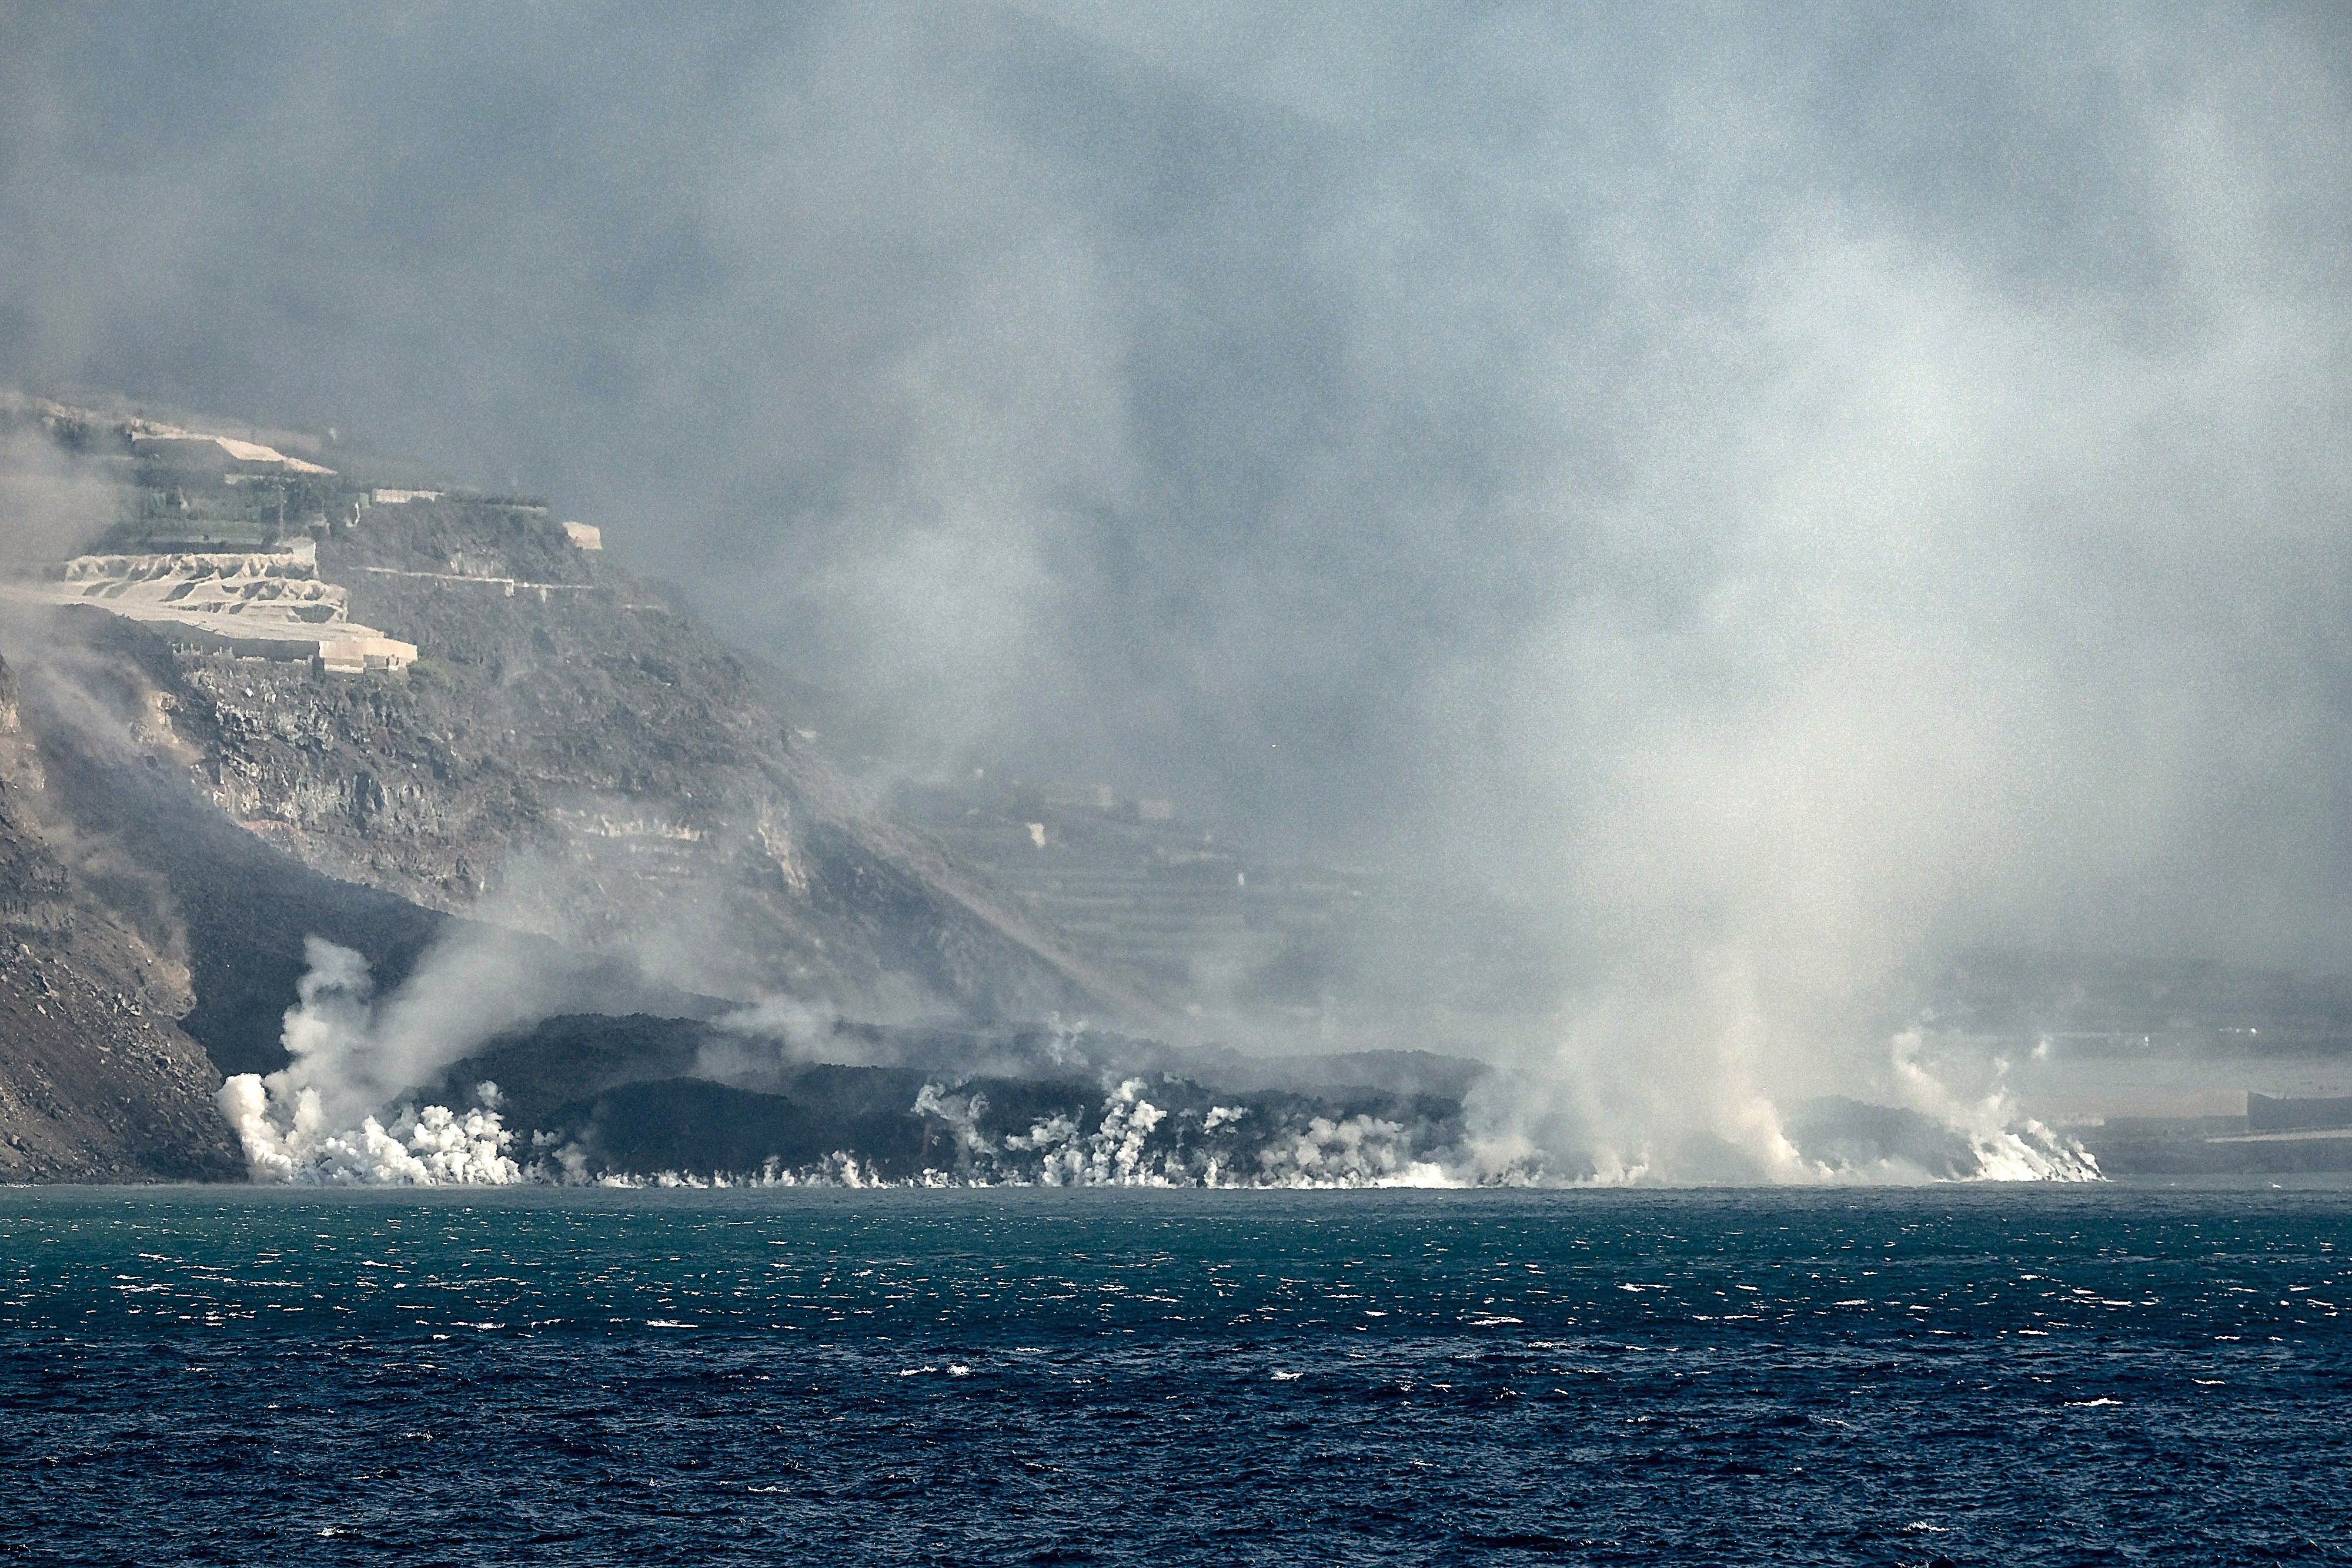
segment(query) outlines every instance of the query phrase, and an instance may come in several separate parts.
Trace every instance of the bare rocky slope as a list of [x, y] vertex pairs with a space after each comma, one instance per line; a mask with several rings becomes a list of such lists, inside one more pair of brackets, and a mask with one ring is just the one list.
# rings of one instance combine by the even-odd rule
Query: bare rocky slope
[[[243, 1154], [215, 1105], [224, 1074], [271, 1072], [289, 1061], [282, 1037], [319, 938], [364, 958], [379, 998], [476, 954], [475, 989], [530, 991], [525, 1005], [488, 997], [440, 1042], [476, 1051], [417, 1097], [466, 1108], [482, 1077], [509, 1076], [517, 1156], [569, 1176], [772, 1171], [822, 1159], [871, 1175], [1097, 1177], [1140, 1166], [1245, 1174], [1255, 1151], [1321, 1124], [1378, 1134], [1388, 1160], [1456, 1126], [1460, 1089], [1432, 1099], [1402, 1082], [1302, 1095], [1260, 1084], [1256, 1120], [1193, 1080], [1238, 1064], [1100, 1030], [1071, 1048], [1087, 1024], [1150, 1028], [1163, 1016], [1132, 978], [1087, 959], [824, 760], [761, 680], [671, 601], [533, 503], [373, 492], [331, 474], [183, 473], [142, 454], [136, 429], [50, 413], [48, 424], [130, 476], [129, 508], [100, 559], [51, 570], [9, 601], [0, 632], [13, 662], [0, 765], [0, 1180], [212, 1178], [242, 1175]], [[238, 637], [234, 601], [251, 564], [291, 539], [285, 580], [417, 656], [356, 669]], [[165, 600], [183, 577], [230, 607], [173, 621]], [[109, 614], [108, 594], [137, 589], [144, 615]], [[781, 1003], [801, 1024], [742, 1016], [747, 1003]]]
[[[315, 937], [357, 952], [385, 995], [453, 952], [493, 956], [476, 985], [531, 990], [529, 1005], [467, 1023], [415, 1102], [504, 1113], [518, 1160], [562, 1178], [776, 1175], [992, 1180], [1412, 1180], [1461, 1145], [1479, 1063], [1404, 1051], [1268, 1062], [1228, 1051], [1181, 1051], [1140, 1038], [1163, 1018], [1134, 977], [1065, 946], [1045, 919], [871, 800], [817, 753], [763, 684], [660, 591], [621, 570], [534, 505], [444, 499], [360, 506], [313, 521], [317, 570], [361, 622], [421, 651], [406, 667], [350, 669], [245, 654], [86, 606], [10, 604], [0, 623], [0, 1179], [236, 1179], [246, 1160], [217, 1102], [224, 1074], [273, 1072]], [[2057, 1055], [2145, 1051], [2168, 1029], [2192, 1047], [2342, 1053], [2341, 988], [2209, 981], [2192, 997], [2117, 980], [2085, 991], [2079, 963], [2042, 971], [2010, 962], [1947, 986], [1958, 1018], [1998, 1035], [2065, 1019]], [[2238, 1116], [2107, 1129], [2115, 1168], [2208, 1168], [2218, 1158], [2302, 1170], [2351, 1147], [2331, 1128], [2295, 1143]], [[1881, 1109], [1824, 1104], [1808, 1138], [1961, 1171], [1969, 1151]]]
[[220, 657], [179, 658], [166, 700], [182, 766], [229, 818], [320, 872], [444, 913], [474, 914], [583, 949], [646, 956], [679, 985], [719, 995], [820, 994], [845, 1007], [950, 1009], [979, 1018], [1032, 1017], [1064, 1009], [1148, 1019], [1152, 1004], [1118, 978], [1087, 966], [919, 835], [898, 824], [798, 737], [742, 664], [656, 591], [573, 544], [542, 509], [436, 501], [375, 508], [319, 547], [320, 575], [349, 588], [352, 615], [418, 645], [423, 656], [402, 676], [326, 677], [305, 666]]
[[202, 1047], [172, 1020], [190, 998], [184, 962], [168, 939], [153, 944], [124, 911], [152, 910], [152, 886], [134, 868], [78, 841], [48, 816], [47, 782], [38, 752], [21, 719], [14, 671], [0, 664], [0, 1181], [230, 1179], [243, 1175], [244, 1159], [214, 1100], [222, 1077]]
[[543, 993], [574, 1009], [701, 1018], [780, 993], [863, 1016], [906, 1012], [982, 1022], [1068, 1013], [1148, 1020], [1153, 1004], [1117, 977], [1092, 968], [814, 754], [743, 665], [663, 596], [577, 544], [541, 508], [476, 502], [422, 502], [365, 508], [358, 527], [325, 531], [320, 577], [348, 588], [357, 613], [425, 650], [412, 669], [352, 673], [204, 648], [93, 608], [9, 607], [0, 799], [0, 1179], [156, 1179], [236, 1176], [243, 1163], [214, 1103], [224, 1072], [270, 1071], [288, 1061], [279, 1037], [315, 936], [359, 952], [389, 992], [431, 951], [494, 941]]

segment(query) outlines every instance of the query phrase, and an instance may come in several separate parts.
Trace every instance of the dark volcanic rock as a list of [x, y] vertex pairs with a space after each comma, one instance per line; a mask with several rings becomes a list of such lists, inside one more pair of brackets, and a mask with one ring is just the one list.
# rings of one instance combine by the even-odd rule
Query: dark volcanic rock
[[[488, 1082], [507, 1124], [552, 1174], [572, 1176], [857, 1176], [861, 1179], [1086, 1182], [1126, 1180], [1224, 1181], [1375, 1179], [1454, 1148], [1463, 1134], [1459, 1097], [1370, 1088], [1278, 1089], [1214, 1085], [1135, 1061], [1177, 1061], [1185, 1054], [1153, 1042], [1087, 1035], [1091, 1062], [1051, 1031], [889, 1030], [844, 1024], [814, 1040], [787, 1040], [712, 1022], [669, 1018], [562, 1017], [493, 1040], [453, 1067], [419, 1098], [455, 1106], [474, 1104]], [[888, 1063], [808, 1061], [802, 1052], [889, 1051]]]
[[[814, 1166], [843, 1145], [852, 1127], [792, 1100], [692, 1079], [671, 1079], [620, 1086], [558, 1111], [554, 1122], [580, 1149], [585, 1168], [599, 1172], [761, 1172], [772, 1164], [789, 1168]], [[887, 1155], [903, 1154], [900, 1145], [919, 1146], [923, 1128], [912, 1115], [860, 1118], [854, 1134]]]
[[1836, 1096], [1823, 1096], [1802, 1103], [1792, 1112], [1784, 1131], [1809, 1159], [1864, 1170], [1884, 1162], [1898, 1162], [1938, 1179], [1968, 1178], [1978, 1175], [1980, 1161], [1966, 1137], [1948, 1125], [1916, 1112]]
[[[322, 574], [351, 591], [352, 617], [424, 649], [411, 670], [349, 674], [174, 646], [168, 635], [87, 607], [11, 616], [13, 645], [35, 654], [0, 738], [0, 1019], [18, 1030], [0, 1057], [1, 1175], [234, 1175], [238, 1165], [213, 1102], [221, 1072], [272, 1071], [312, 936], [358, 951], [382, 995], [468, 944], [498, 942], [509, 970], [572, 1012], [483, 1046], [421, 1095], [454, 1106], [496, 1082], [509, 1124], [586, 1171], [745, 1170], [849, 1157], [869, 1173], [1046, 1180], [1323, 1170], [1327, 1158], [1382, 1169], [1446, 1137], [1472, 1065], [1397, 1052], [1266, 1071], [1116, 1033], [1018, 1025], [1057, 1014], [1150, 1021], [1154, 1005], [1115, 975], [1089, 967], [926, 838], [890, 817], [806, 746], [749, 670], [659, 593], [570, 543], [541, 509], [479, 502], [376, 507], [320, 545]], [[796, 997], [824, 1015], [949, 1016], [958, 1027], [903, 1030], [839, 1023], [796, 1043], [706, 1022], [747, 998]]]
[[[299, 859], [281, 835], [258, 832], [223, 815], [209, 794], [164, 760], [205, 732], [185, 717], [176, 664], [160, 640], [139, 628], [84, 612], [69, 615], [89, 655], [67, 679], [38, 667], [27, 680], [24, 710], [47, 803], [78, 844], [102, 846], [112, 862], [138, 869], [184, 964], [190, 1000], [181, 1022], [224, 1073], [274, 1071], [287, 1061], [279, 1035], [306, 965], [305, 940], [314, 935], [366, 956], [380, 989], [396, 988], [435, 944], [488, 938], [488, 929], [372, 886], [325, 874]], [[719, 1004], [642, 980], [631, 961], [570, 951], [545, 938], [524, 938], [516, 961], [567, 977], [570, 993], [585, 1004], [706, 1013]], [[168, 733], [140, 734], [135, 716], [150, 710], [180, 715]], [[93, 699], [107, 706], [106, 717], [78, 711]]]
[[469, 939], [468, 918], [539, 939], [535, 977], [561, 971], [571, 1007], [705, 1015], [719, 1007], [705, 995], [823, 997], [849, 1009], [919, 1002], [986, 1019], [1075, 1007], [1148, 1014], [1150, 1003], [1079, 962], [801, 745], [743, 665], [657, 594], [571, 544], [542, 512], [487, 503], [380, 507], [321, 549], [328, 570], [352, 589], [358, 617], [422, 643], [427, 656], [408, 673], [330, 674], [310, 666], [174, 649], [163, 633], [87, 609], [16, 616], [17, 645], [30, 651], [24, 749], [52, 824], [71, 843], [77, 873], [0, 841], [0, 916], [25, 929], [70, 921], [69, 905], [107, 908], [100, 926], [131, 933], [121, 964], [170, 972], [142, 991], [233, 1073], [283, 1065], [279, 1034], [313, 935], [359, 951], [389, 992], [440, 942]]
[[693, 1076], [702, 1049], [712, 1034], [709, 1026], [688, 1019], [646, 1016], [567, 1015], [545, 1020], [530, 1030], [498, 1037], [448, 1069], [437, 1084], [420, 1086], [424, 1100], [457, 1105], [470, 1103], [480, 1082], [496, 1082], [508, 1124], [524, 1131], [555, 1126], [561, 1107], [596, 1096], [612, 1088], [652, 1081]]
[[245, 1159], [214, 1101], [221, 1078], [200, 1046], [168, 1021], [147, 1015], [128, 998], [92, 983], [64, 959], [46, 959], [20, 949], [0, 959], [0, 1182], [74, 1181], [235, 1180], [245, 1176]]
[[0, 664], [0, 1181], [219, 1180], [242, 1176], [245, 1162], [213, 1099], [221, 1079], [203, 1050], [160, 1011], [185, 994], [174, 954], [159, 954], [88, 884], [113, 882], [136, 898], [147, 891], [137, 876], [110, 871], [103, 858], [74, 844], [61, 856], [44, 809], [47, 782], [21, 721], [13, 671]]
[[350, 590], [352, 617], [418, 644], [424, 655], [405, 674], [325, 675], [300, 665], [189, 655], [160, 673], [184, 762], [230, 819], [283, 846], [315, 869], [445, 913], [475, 913], [593, 952], [666, 948], [664, 961], [683, 985], [722, 995], [824, 995], [853, 1009], [925, 998], [982, 1018], [1032, 1017], [1072, 1007], [1150, 1018], [1153, 1006], [1115, 977], [1091, 969], [924, 838], [892, 819], [798, 737], [748, 668], [654, 589], [570, 543], [542, 512], [481, 503], [379, 507], [320, 547], [320, 574]]

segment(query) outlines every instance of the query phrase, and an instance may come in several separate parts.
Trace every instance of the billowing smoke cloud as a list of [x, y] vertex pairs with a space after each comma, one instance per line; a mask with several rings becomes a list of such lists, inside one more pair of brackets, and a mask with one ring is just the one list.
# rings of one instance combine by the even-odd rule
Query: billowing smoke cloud
[[418, 1103], [410, 1092], [431, 1085], [446, 1068], [496, 1032], [547, 1016], [561, 981], [533, 982], [547, 967], [492, 930], [471, 929], [432, 948], [396, 991], [378, 999], [363, 956], [316, 936], [308, 939], [299, 1003], [287, 1012], [282, 1040], [291, 1061], [276, 1073], [232, 1075], [219, 1092], [223, 1112], [241, 1136], [254, 1176], [259, 1180], [431, 1185], [520, 1181], [523, 1169], [509, 1152], [516, 1141], [498, 1113], [496, 1086], [486, 1082], [476, 1091], [479, 1104], [460, 1113], [445, 1106]]
[[29, 404], [22, 407], [0, 393], [0, 576], [19, 574], [78, 553], [113, 520], [118, 504], [116, 490], [90, 465], [76, 456]]
[[1914, 1103], [1893, 996], [1926, 957], [1979, 940], [2343, 967], [2351, 844], [2352, 535], [2347, 535], [2347, 22], [2338, 8], [1786, 10], [1165, 6], [1120, 14], [1045, 4], [1006, 9], [741, 8], [680, 27], [629, 7], [172, 11], [128, 29], [94, 12], [17, 9], [0, 21], [0, 368], [337, 425], [484, 478], [553, 488], [763, 653], [842, 691], [889, 748], [1119, 780], [1288, 847], [1500, 886], [1556, 914], [1573, 983], [1494, 1141], [1551, 1139], [1570, 1163], [1752, 1178], [1801, 1173], [1790, 1107], [1832, 1091]]

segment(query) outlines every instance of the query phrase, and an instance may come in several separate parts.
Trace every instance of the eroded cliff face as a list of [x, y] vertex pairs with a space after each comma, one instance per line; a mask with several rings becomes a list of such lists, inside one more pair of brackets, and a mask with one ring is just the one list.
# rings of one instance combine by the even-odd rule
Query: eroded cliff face
[[117, 1181], [232, 1179], [243, 1174], [244, 1159], [215, 1102], [222, 1077], [203, 1048], [173, 1022], [192, 1000], [185, 956], [160, 884], [110, 845], [83, 839], [54, 808], [41, 756], [21, 719], [14, 671], [0, 664], [0, 1181]]
[[243, 1165], [215, 1100], [224, 1073], [269, 1073], [289, 1061], [281, 1036], [316, 937], [360, 956], [382, 996], [459, 949], [530, 982], [536, 1007], [709, 1019], [749, 1000], [781, 997], [856, 1017], [917, 1016], [979, 1024], [1072, 1014], [1148, 1023], [1150, 1002], [1076, 958], [922, 835], [894, 821], [799, 739], [748, 669], [661, 595], [614, 569], [534, 507], [424, 502], [373, 507], [317, 544], [320, 570], [365, 621], [424, 650], [411, 668], [352, 670], [231, 652], [91, 606], [11, 605], [0, 635], [19, 667], [0, 694], [0, 1180], [235, 1176]]
[[420, 646], [424, 656], [404, 674], [331, 675], [302, 665], [184, 653], [150, 706], [162, 715], [168, 757], [243, 828], [323, 873], [442, 912], [472, 915], [593, 952], [628, 953], [675, 984], [719, 996], [814, 995], [867, 1013], [947, 1010], [981, 1018], [1034, 1017], [1060, 1009], [1149, 1018], [1151, 1006], [1113, 977], [1090, 969], [915, 832], [896, 824], [795, 737], [740, 662], [654, 591], [574, 546], [541, 511], [481, 505], [420, 503], [374, 508], [320, 546], [321, 573], [349, 590], [354, 615]]
[[0, 1182], [232, 1180], [245, 1176], [245, 1159], [215, 1102], [221, 1079], [203, 1048], [166, 1019], [147, 1013], [125, 993], [105, 989], [68, 961], [21, 948], [0, 962]]
[[[378, 507], [319, 546], [320, 562], [365, 614], [425, 650], [410, 670], [347, 673], [176, 644], [167, 632], [80, 607], [14, 618], [29, 658], [27, 766], [44, 771], [68, 841], [114, 867], [104, 890], [177, 976], [177, 994], [141, 982], [230, 1071], [269, 1071], [285, 1061], [277, 1038], [313, 935], [361, 952], [388, 989], [437, 941], [492, 928], [541, 938], [547, 957], [592, 979], [572, 1006], [665, 1007], [684, 1013], [782, 993], [866, 1017], [914, 1014], [982, 1021], [1068, 1013], [1148, 1019], [1150, 1003], [1071, 956], [922, 836], [895, 822], [799, 740], [743, 665], [660, 596], [576, 547], [542, 512], [477, 503]], [[40, 874], [28, 867], [9, 883], [32, 897]]]

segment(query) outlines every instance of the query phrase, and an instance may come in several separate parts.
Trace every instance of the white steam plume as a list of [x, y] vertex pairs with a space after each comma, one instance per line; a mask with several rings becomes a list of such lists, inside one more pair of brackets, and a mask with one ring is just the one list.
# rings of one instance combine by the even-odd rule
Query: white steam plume
[[[15, 575], [73, 555], [98, 538], [114, 517], [120, 494], [91, 464], [73, 456], [35, 423], [0, 427], [0, 575]], [[16, 412], [14, 399], [0, 392], [0, 421]]]
[[360, 954], [314, 936], [306, 939], [307, 971], [299, 985], [299, 1002], [286, 1014], [282, 1040], [292, 1061], [274, 1074], [236, 1074], [219, 1091], [222, 1109], [241, 1137], [254, 1179], [264, 1181], [408, 1184], [500, 1183], [523, 1179], [523, 1169], [508, 1153], [515, 1138], [502, 1126], [494, 1083], [477, 1087], [481, 1107], [458, 1113], [441, 1105], [397, 1105], [490, 1034], [546, 1016], [556, 982], [497, 934], [478, 931], [431, 948], [405, 984], [387, 998], [375, 999], [369, 967]]
[[[1488, 1142], [1654, 1178], [1810, 1179], [1792, 1108], [1828, 1091], [1913, 1103], [1864, 995], [1972, 940], [2343, 967], [2347, 961], [2347, 57], [2336, 8], [1672, 8], [1081, 7], [1029, 0], [1023, 9], [868, 10], [714, 32], [539, 10], [400, 14], [393, 49], [355, 19], [157, 15], [131, 39], [74, 7], [20, 7], [0, 62], [0, 246], [24, 303], [0, 318], [21, 356], [246, 397], [299, 364], [389, 431], [477, 465], [514, 463], [628, 517], [656, 559], [782, 664], [839, 674], [903, 730], [1091, 761], [1349, 856], [1410, 858], [1559, 908], [1586, 941], [1555, 1048], [1518, 1065], [1541, 1087], [1491, 1119]], [[418, 128], [415, 90], [455, 79], [534, 87], [545, 135], [488, 136], [462, 108]], [[170, 94], [173, 31], [239, 37], [246, 92]], [[461, 214], [428, 255], [384, 242], [425, 211]], [[222, 118], [221, 105], [292, 101], [317, 112]], [[351, 203], [335, 223], [300, 222], [321, 190]], [[448, 401], [451, 367], [494, 395]], [[519, 182], [546, 199], [511, 222]]]

